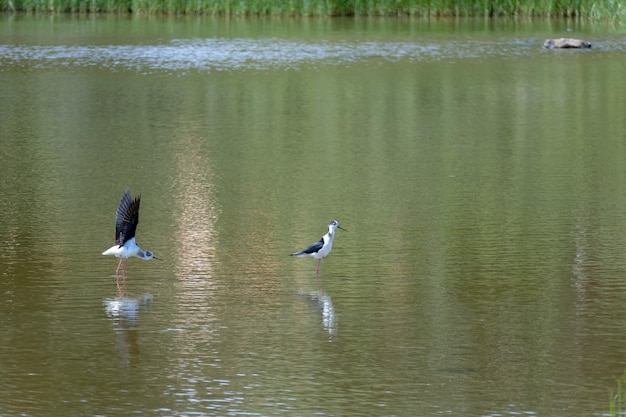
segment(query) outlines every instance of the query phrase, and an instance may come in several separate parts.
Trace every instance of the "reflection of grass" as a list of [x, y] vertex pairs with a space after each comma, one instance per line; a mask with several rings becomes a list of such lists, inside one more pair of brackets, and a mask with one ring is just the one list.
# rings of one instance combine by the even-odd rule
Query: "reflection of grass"
[[621, 379], [617, 381], [617, 392], [611, 393], [609, 415], [611, 417], [626, 416], [626, 373]]
[[0, 10], [4, 11], [8, 10], [62, 12], [116, 12], [142, 14], [200, 14], [232, 16], [261, 15], [312, 16], [391, 16], [404, 15], [428, 17], [452, 17], [469, 16], [554, 17], [587, 18], [622, 23], [626, 23], [626, 2], [621, 0], [433, 0], [0, 0]]

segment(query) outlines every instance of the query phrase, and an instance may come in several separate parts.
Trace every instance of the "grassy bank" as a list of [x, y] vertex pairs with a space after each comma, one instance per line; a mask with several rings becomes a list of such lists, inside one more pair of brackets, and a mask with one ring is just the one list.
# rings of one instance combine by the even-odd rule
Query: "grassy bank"
[[626, 2], [621, 0], [429, 0], [0, 0], [1, 11], [103, 13], [168, 14], [241, 15], [339, 16], [394, 16], [398, 15], [427, 17], [496, 16], [527, 17], [563, 17], [626, 22]]
[[616, 391], [611, 393], [610, 400], [610, 404], [608, 416], [611, 417], [615, 417], [624, 416], [626, 412], [626, 373], [621, 379], [617, 381], [617, 387]]

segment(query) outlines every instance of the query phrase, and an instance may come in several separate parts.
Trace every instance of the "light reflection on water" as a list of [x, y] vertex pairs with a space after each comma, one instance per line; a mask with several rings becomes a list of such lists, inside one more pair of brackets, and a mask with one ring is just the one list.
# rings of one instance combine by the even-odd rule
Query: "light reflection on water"
[[[537, 53], [541, 48], [541, 39], [530, 39], [506, 40], [501, 42], [472, 40], [437, 42], [404, 41], [392, 42], [365, 41], [361, 42], [343, 41], [327, 41], [311, 42], [276, 39], [215, 39], [173, 40], [163, 44], [151, 45], [120, 45], [98, 46], [68, 45], [41, 46], [15, 45], [0, 45], [0, 60], [3, 64], [43, 69], [59, 66], [71, 66], [107, 68], [111, 70], [144, 72], [217, 71], [249, 69], [266, 70], [285, 68], [297, 68], [303, 65], [335, 65], [346, 66], [352, 63], [374, 59], [391, 62], [402, 60], [425, 62], [456, 59], [472, 59], [476, 58], [526, 56]], [[615, 42], [597, 42], [594, 49], [620, 51], [625, 49], [626, 39]]]
[[213, 279], [213, 257], [218, 243], [214, 224], [217, 219], [217, 211], [214, 201], [211, 176], [211, 165], [208, 157], [204, 156], [196, 141], [186, 138], [191, 133], [182, 131], [181, 136], [180, 150], [176, 152], [177, 176], [175, 186], [176, 215], [174, 219], [176, 224], [179, 247], [176, 256], [176, 275], [183, 285], [192, 285], [193, 280], [202, 279], [204, 284]]

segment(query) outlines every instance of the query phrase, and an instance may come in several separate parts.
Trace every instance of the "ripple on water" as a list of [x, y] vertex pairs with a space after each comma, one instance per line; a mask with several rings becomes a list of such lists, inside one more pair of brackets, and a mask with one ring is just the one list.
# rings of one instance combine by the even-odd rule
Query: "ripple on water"
[[360, 42], [344, 41], [334, 42], [326, 41], [310, 42], [276, 39], [213, 38], [209, 39], [182, 39], [154, 45], [143, 44], [135, 45], [84, 46], [78, 45], [31, 46], [27, 45], [0, 45], [0, 63], [36, 68], [48, 68], [57, 66], [98, 67], [114, 70], [131, 70], [141, 72], [206, 71], [296, 69], [303, 65], [332, 65], [347, 66], [353, 63], [369, 60], [397, 61], [402, 60], [425, 62], [444, 60], [483, 58], [493, 56], [515, 56], [535, 54], [541, 51], [539, 39], [508, 39], [500, 41], [463, 40], [459, 41], [420, 41], [378, 42], [374, 41]]

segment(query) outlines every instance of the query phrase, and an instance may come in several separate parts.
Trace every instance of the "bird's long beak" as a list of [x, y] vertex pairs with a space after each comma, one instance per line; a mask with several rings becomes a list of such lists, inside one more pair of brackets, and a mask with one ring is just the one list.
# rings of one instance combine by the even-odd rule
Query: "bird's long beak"
[[161, 258], [159, 258], [155, 256], [153, 256], [153, 260], [154, 259], [162, 261], [164, 260]]
[[338, 225], [337, 224], [337, 228], [338, 228], [347, 232], [347, 230]]

